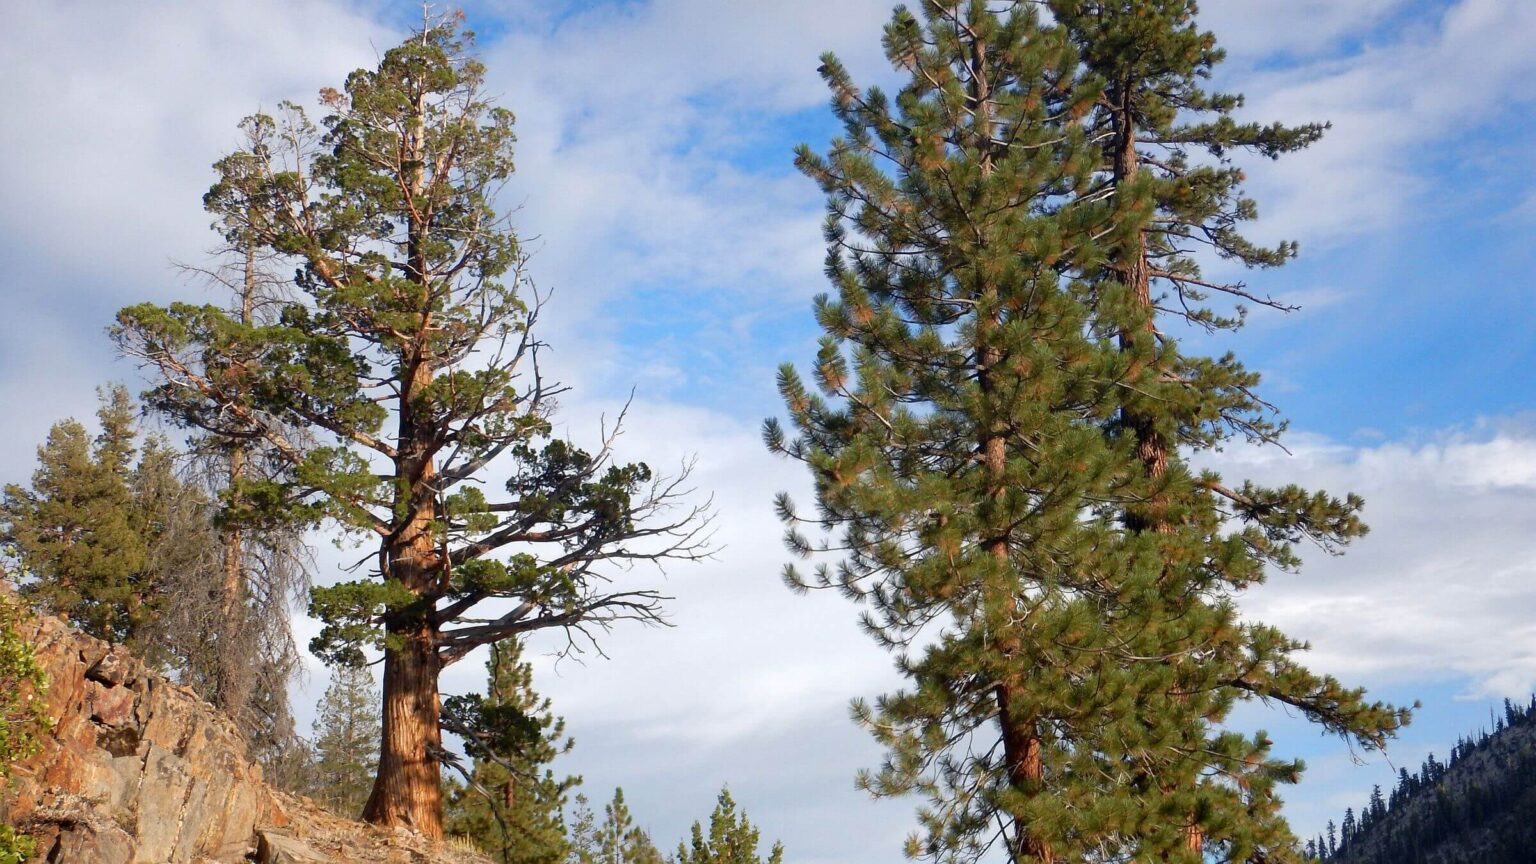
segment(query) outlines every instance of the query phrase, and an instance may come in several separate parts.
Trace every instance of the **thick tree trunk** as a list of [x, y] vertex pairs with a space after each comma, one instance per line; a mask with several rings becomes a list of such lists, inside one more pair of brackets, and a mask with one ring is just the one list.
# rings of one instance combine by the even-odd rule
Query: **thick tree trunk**
[[422, 600], [418, 609], [397, 616], [386, 625], [393, 644], [386, 646], [380, 760], [377, 777], [363, 816], [366, 821], [385, 826], [407, 826], [432, 838], [443, 836], [443, 800], [439, 755], [442, 751], [438, 682], [441, 665], [438, 628], [431, 618], [444, 563], [435, 543], [433, 527], [437, 514], [437, 476], [433, 457], [438, 433], [430, 417], [417, 418], [418, 403], [436, 374], [428, 336], [433, 326], [432, 275], [427, 254], [431, 220], [421, 217], [425, 182], [425, 87], [414, 94], [414, 110], [403, 143], [400, 170], [408, 189], [407, 259], [410, 265], [408, 279], [419, 292], [420, 316], [414, 343], [403, 354], [395, 475], [402, 481], [396, 510], [407, 515], [385, 547], [388, 575]]
[[438, 754], [441, 750], [440, 707], [438, 688], [439, 665], [435, 629], [426, 623], [390, 628], [390, 636], [399, 642], [385, 653], [383, 689], [382, 732], [379, 762], [375, 783], [363, 813], [364, 821], [385, 826], [405, 826], [430, 837], [441, 838], [443, 802]]
[[[363, 814], [364, 821], [387, 826], [405, 826], [433, 838], [442, 837], [443, 801], [439, 755], [442, 751], [440, 720], [438, 629], [430, 618], [430, 608], [402, 612], [387, 623], [388, 643], [385, 648], [380, 755], [375, 782]], [[437, 576], [438, 563], [431, 532], [431, 498], [417, 502], [416, 512], [387, 550], [389, 576], [419, 596], [429, 591]], [[412, 485], [430, 488], [433, 473], [429, 462], [416, 462]]]
[[[416, 609], [398, 612], [387, 624], [389, 643], [385, 649], [380, 761], [374, 786], [364, 813], [365, 821], [386, 826], [404, 825], [433, 838], [442, 836], [443, 800], [439, 762], [441, 747], [439, 680], [441, 665], [438, 627], [431, 619], [432, 603], [424, 602]], [[409, 517], [385, 550], [389, 576], [418, 597], [430, 597], [441, 577], [441, 557], [433, 542], [435, 469], [416, 437], [419, 431], [412, 412], [404, 411], [401, 420], [401, 442], [417, 442], [402, 450], [398, 471], [408, 481], [405, 487]], [[423, 364], [410, 372], [408, 379], [416, 392], [432, 380], [429, 369]]]

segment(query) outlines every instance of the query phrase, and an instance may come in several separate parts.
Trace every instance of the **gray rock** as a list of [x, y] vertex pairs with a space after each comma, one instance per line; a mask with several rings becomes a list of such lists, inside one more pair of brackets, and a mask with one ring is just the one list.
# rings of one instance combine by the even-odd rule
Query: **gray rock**
[[88, 825], [80, 825], [61, 835], [48, 860], [60, 864], [131, 864], [134, 853], [134, 845], [131, 837], [121, 830], [114, 828], [99, 829]]
[[290, 836], [270, 831], [259, 831], [257, 858], [258, 864], [325, 864], [331, 859], [314, 850], [302, 841]]

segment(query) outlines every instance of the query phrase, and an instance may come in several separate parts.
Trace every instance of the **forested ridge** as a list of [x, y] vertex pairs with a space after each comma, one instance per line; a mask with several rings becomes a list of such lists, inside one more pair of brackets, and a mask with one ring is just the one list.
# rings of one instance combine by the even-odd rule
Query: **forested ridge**
[[[1257, 240], [1243, 159], [1283, 159], [1324, 139], [1327, 118], [1290, 124], [1251, 118], [1242, 96], [1213, 86], [1225, 55], [1192, 0], [926, 0], [894, 9], [878, 39], [894, 83], [866, 87], [831, 53], [819, 61], [837, 137], [796, 150], [792, 164], [824, 197], [825, 290], [814, 298], [815, 352], [780, 365], [762, 447], [808, 482], [811, 501], [775, 498], [788, 564], [735, 575], [836, 594], [901, 677], [892, 691], [852, 702], [852, 717], [884, 751], [854, 782], [871, 796], [917, 802], [905, 856], [945, 864], [1047, 864], [1517, 861], [1536, 839], [1536, 707], [1507, 704], [1490, 731], [1410, 773], [1318, 838], [1297, 838], [1281, 807], [1306, 767], [1260, 729], [1236, 724], [1243, 702], [1282, 706], [1346, 748], [1379, 755], [1398, 738], [1417, 706], [1391, 704], [1306, 663], [1307, 642], [1246, 612], [1251, 588], [1299, 571], [1305, 554], [1340, 555], [1369, 531], [1358, 494], [1224, 476], [1205, 457], [1236, 446], [1284, 451], [1287, 421], [1240, 353], [1201, 354], [1207, 335], [1238, 345], [1246, 318], [1294, 309], [1241, 281], [1240, 271], [1281, 268], [1300, 253], [1292, 240]], [[60, 616], [92, 637], [124, 647], [234, 720], [271, 782], [347, 818], [463, 844], [507, 864], [782, 864], [786, 852], [725, 787], [678, 845], [653, 837], [620, 788], [589, 798], [562, 759], [579, 746], [536, 681], [530, 653], [622, 652], [631, 627], [670, 625], [666, 574], [712, 557], [720, 512], [688, 459], [669, 465], [621, 457], [627, 405], [587, 429], [563, 417], [541, 324], [550, 300], [501, 191], [515, 172], [515, 115], [495, 98], [466, 17], [426, 7], [415, 30], [306, 106], [286, 101], [244, 117], [201, 202], [220, 244], [206, 261], [183, 265], [213, 296], [120, 308], [106, 335], [147, 386], [105, 385], [95, 424], [61, 418], [39, 448], [31, 481], [7, 483], [0, 504], [0, 574], [35, 613]], [[289, 700], [305, 648], [330, 671], [311, 729], [298, 729]], [[0, 608], [0, 693], [45, 688], [11, 636]], [[4, 705], [0, 766], [27, 759], [38, 721], [20, 705]], [[356, 553], [343, 573], [321, 573], [306, 543], [321, 535]], [[444, 692], [443, 672], [469, 660], [475, 692]], [[296, 643], [290, 621], [302, 606], [318, 626], [307, 646]], [[26, 839], [0, 833], [0, 864], [27, 854]]]
[[1306, 853], [1310, 859], [1351, 864], [1515, 864], [1529, 861], [1536, 846], [1536, 700], [1536, 696], [1523, 706], [1506, 699], [1501, 710], [1490, 717], [1490, 727], [1457, 742], [1444, 762], [1431, 754], [1415, 772], [1401, 767], [1397, 782], [1385, 795], [1378, 785], [1360, 809], [1349, 808], [1337, 823], [1331, 821], [1321, 835], [1306, 842]]

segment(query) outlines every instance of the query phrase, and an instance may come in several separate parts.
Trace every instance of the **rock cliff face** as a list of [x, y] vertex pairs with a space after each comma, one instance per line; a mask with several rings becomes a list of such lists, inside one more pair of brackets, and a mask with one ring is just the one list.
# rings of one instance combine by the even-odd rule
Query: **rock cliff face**
[[409, 832], [388, 832], [331, 816], [307, 801], [283, 794], [263, 783], [260, 768], [247, 760], [245, 743], [233, 723], [190, 691], [148, 671], [143, 664], [120, 649], [78, 633], [56, 618], [43, 617], [24, 621], [22, 635], [31, 641], [50, 681], [44, 704], [54, 725], [37, 756], [16, 766], [11, 784], [0, 798], [0, 818], [37, 838], [38, 860], [58, 864], [199, 864], [250, 861], [289, 864], [317, 862], [471, 864], [485, 859], [448, 849]]

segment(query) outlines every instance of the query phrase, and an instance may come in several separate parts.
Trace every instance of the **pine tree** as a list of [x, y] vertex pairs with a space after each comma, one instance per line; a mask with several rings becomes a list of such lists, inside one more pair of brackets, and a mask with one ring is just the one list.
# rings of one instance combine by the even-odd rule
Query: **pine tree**
[[585, 799], [579, 795], [576, 815], [571, 827], [570, 864], [663, 864], [664, 858], [646, 831], [636, 825], [626, 802], [621, 788], [616, 788], [613, 799], [604, 807], [604, 820], [597, 824], [585, 804]]
[[[194, 595], [206, 602], [177, 604], [173, 609], [180, 630], [196, 634], [203, 644], [197, 676], [203, 680], [198, 690], [246, 729], [253, 756], [263, 765], [267, 779], [280, 786], [300, 780], [306, 756], [288, 701], [288, 687], [300, 669], [300, 654], [289, 623], [293, 608], [309, 591], [310, 554], [303, 537], [303, 524], [280, 519], [247, 501], [248, 494], [259, 496], [285, 464], [282, 455], [261, 438], [195, 434], [189, 439], [196, 479], [220, 504], [215, 518], [220, 545], [219, 579], [202, 584]], [[257, 227], [270, 221], [255, 201], [239, 216], [226, 215], [213, 224], [225, 242], [207, 266], [181, 265], [185, 274], [228, 294], [227, 312], [244, 326], [274, 326], [291, 295], [291, 285], [276, 272], [276, 255], [259, 247]], [[262, 168], [251, 152], [259, 148], [260, 126], [245, 124], [247, 146], [217, 166], [218, 173], [251, 182]], [[304, 430], [289, 426], [283, 436], [300, 450], [310, 443]], [[238, 374], [228, 376], [230, 390], [240, 392], [244, 382]]]
[[[213, 607], [204, 611], [201, 624], [210, 642], [209, 700], [250, 730], [258, 753], [275, 753], [294, 740], [285, 691], [299, 668], [299, 653], [288, 625], [292, 607], [309, 588], [308, 551], [302, 540], [302, 525], [287, 524], [247, 504], [247, 485], [258, 491], [283, 464], [282, 455], [261, 438], [197, 434], [191, 440], [204, 483], [223, 503], [218, 518], [222, 573]], [[243, 213], [222, 215], [213, 226], [225, 240], [211, 266], [182, 266], [187, 275], [228, 293], [228, 314], [244, 327], [277, 325], [282, 308], [291, 298], [290, 286], [275, 272], [276, 256], [259, 245], [260, 229], [270, 224], [270, 203], [252, 201]], [[258, 179], [263, 165], [253, 154], [261, 148], [260, 124], [243, 124], [248, 146], [215, 166], [219, 174], [249, 186]], [[232, 357], [228, 385], [237, 395], [246, 385], [237, 371], [249, 358]], [[288, 427], [283, 436], [301, 450], [310, 442], [303, 429]], [[236, 400], [250, 402], [249, 394]]]
[[549, 701], [532, 690], [532, 666], [522, 660], [520, 640], [512, 639], [493, 645], [487, 664], [489, 683], [485, 698], [450, 697], [444, 715], [458, 721], [449, 727], [466, 739], [466, 751], [475, 759], [468, 783], [451, 796], [446, 831], [472, 838], [487, 855], [510, 864], [560, 864], [570, 855], [562, 818], [569, 791], [581, 782], [579, 777], [558, 777], [549, 765], [560, 755], [569, 752], [574, 742], [565, 735], [563, 719], [552, 715]]
[[367, 667], [339, 665], [333, 668], [331, 681], [320, 704], [314, 724], [314, 786], [318, 800], [335, 813], [354, 819], [361, 813], [368, 798], [378, 757], [378, 726], [380, 721], [374, 679]]
[[[1121, 406], [1106, 432], [1132, 442], [1150, 485], [1122, 509], [1126, 528], [1152, 535], [1158, 556], [1173, 562], [1189, 554], [1190, 544], [1216, 546], [1216, 519], [1234, 518], [1250, 528], [1245, 553], [1215, 566], [1204, 582], [1215, 582], [1217, 602], [1207, 606], [1206, 634], [1226, 634], [1227, 644], [1212, 651], [1197, 632], [1174, 634], [1166, 652], [1180, 667], [1174, 693], [1213, 687], [1221, 700], [1259, 697], [1291, 704], [1327, 730], [1378, 749], [1409, 719], [1408, 711], [1363, 700], [1363, 693], [1301, 669], [1291, 656], [1306, 646], [1262, 625], [1237, 623], [1223, 597], [1263, 579], [1265, 565], [1287, 571], [1299, 565], [1291, 546], [1304, 539], [1332, 553], [1365, 533], [1358, 496], [1338, 498], [1294, 487], [1229, 489], [1214, 472], [1192, 476], [1179, 454], [1212, 449], [1236, 435], [1261, 443], [1273, 443], [1285, 428], [1256, 392], [1258, 378], [1233, 357], [1191, 357], [1180, 354], [1172, 324], [1216, 330], [1240, 327], [1249, 303], [1283, 309], [1291, 307], [1249, 291], [1243, 283], [1205, 279], [1198, 262], [1213, 257], [1260, 269], [1278, 266], [1297, 254], [1294, 242], [1261, 247], [1241, 235], [1242, 224], [1258, 215], [1255, 203], [1242, 192], [1243, 171], [1230, 160], [1243, 151], [1274, 159], [1317, 141], [1327, 126], [1239, 123], [1232, 117], [1243, 101], [1240, 95], [1207, 91], [1202, 85], [1223, 58], [1213, 35], [1196, 27], [1194, 0], [1051, 0], [1047, 5], [1081, 52], [1085, 82], [1101, 90], [1085, 123], [1102, 145], [1093, 195], [1112, 194], [1118, 219], [1096, 256], [1073, 262], [1073, 272], [1096, 286], [1096, 325], [1117, 339], [1128, 360]], [[1219, 822], [1223, 791], [1207, 788], [1204, 800], [1191, 802], [1188, 836], [1191, 851], [1200, 852], [1209, 833], [1194, 812]], [[1255, 818], [1226, 842], [1244, 846], [1285, 844], [1272, 801], [1265, 830]], [[1204, 592], [1170, 572], [1164, 579], [1194, 596]], [[1230, 312], [1205, 305], [1213, 293], [1229, 302]], [[1189, 742], [1182, 747], [1191, 752], [1223, 748]], [[1214, 653], [1216, 664], [1191, 660]]]
[[710, 818], [707, 837], [699, 821], [692, 824], [690, 841], [679, 845], [672, 864], [782, 864], [783, 854], [782, 844], [775, 842], [765, 862], [758, 851], [760, 831], [749, 822], [745, 813], [738, 813], [736, 805], [727, 788], [722, 788], [717, 801], [717, 805]]
[[287, 751], [303, 749], [288, 706], [287, 685], [298, 665], [288, 621], [288, 603], [264, 589], [274, 586], [287, 597], [299, 570], [301, 543], [293, 532], [263, 531], [244, 546], [253, 584], [262, 590], [248, 593], [233, 632], [221, 610], [225, 599], [219, 589], [225, 553], [216, 521], [217, 507], [197, 463], [156, 435], [141, 439], [134, 403], [123, 387], [105, 389], [98, 420], [102, 432], [92, 440], [83, 426], [72, 419], [56, 424], [40, 454], [31, 489], [9, 486], [0, 513], [0, 531], [17, 562], [22, 594], [44, 611], [63, 613], [89, 634], [126, 645], [215, 705], [234, 711], [219, 698], [230, 669], [237, 669], [253, 685], [243, 710], [230, 714], [247, 735], [252, 752], [275, 782], [299, 778]]
[[[814, 475], [821, 527], [842, 532], [836, 543], [848, 556], [834, 569], [821, 566], [809, 584], [791, 570], [791, 585], [834, 586], [871, 606], [864, 623], [899, 659], [914, 688], [855, 710], [889, 751], [882, 770], [861, 780], [877, 796], [920, 791], [930, 800], [907, 852], [949, 862], [979, 859], [1001, 831], [1010, 861], [1072, 860], [1135, 828], [1137, 789], [1100, 781], [1105, 741], [1138, 742], [1135, 695], [1144, 678], [1114, 664], [1108, 652], [1137, 630], [1132, 617], [1120, 635], [1102, 628], [1101, 601], [1118, 590], [1094, 576], [1126, 571], [1115, 524], [1098, 513], [1125, 481], [1116, 455], [1091, 421], [1106, 415], [1119, 352], [1092, 337], [1081, 287], [1059, 279], [1055, 266], [1109, 217], [1095, 208], [1060, 209], [1054, 200], [1088, 184], [1094, 155], [1070, 118], [1085, 114], [1093, 94], [1072, 87], [1075, 64], [1064, 33], [1041, 24], [1026, 3], [998, 16], [976, 3], [924, 5], [925, 21], [899, 9], [885, 31], [886, 56], [911, 77], [893, 101], [877, 90], [861, 94], [832, 56], [821, 66], [847, 133], [824, 159], [802, 147], [797, 163], [829, 196], [827, 269], [838, 295], [816, 301], [824, 336], [811, 394], [791, 367], [781, 370], [780, 387], [799, 436], [790, 441], [772, 420], [764, 432], [770, 447], [807, 463]], [[795, 529], [801, 517], [781, 499], [792, 548], [807, 553], [817, 548]], [[934, 621], [948, 623], [920, 653], [904, 650]]]
[[[791, 548], [803, 554], [838, 549], [846, 558], [806, 579], [791, 569], [792, 586], [835, 587], [870, 606], [864, 623], [899, 659], [914, 687], [857, 712], [889, 751], [881, 770], [863, 780], [879, 796], [919, 790], [930, 799], [909, 852], [943, 861], [977, 861], [1002, 833], [1010, 860], [1036, 862], [1096, 858], [1199, 862], [1208, 839], [1232, 860], [1293, 858], [1297, 844], [1280, 817], [1275, 783], [1295, 780], [1301, 763], [1268, 758], [1268, 738], [1223, 731], [1219, 724], [1240, 697], [1280, 700], [1367, 747], [1381, 746], [1407, 715], [1301, 668], [1290, 657], [1303, 646], [1270, 628], [1237, 620], [1233, 597], [1272, 565], [1294, 566], [1293, 544], [1306, 538], [1333, 547], [1360, 533], [1357, 499], [1244, 487], [1240, 530], [1226, 530], [1227, 492], [1214, 475], [1194, 476], [1166, 442], [1211, 447], [1230, 418], [1244, 418], [1251, 377], [1231, 360], [1181, 359], [1171, 337], [1143, 338], [1155, 310], [1114, 274], [1154, 207], [1104, 179], [1099, 111], [1109, 90], [1073, 50], [1083, 42], [1068, 9], [1044, 26], [1027, 3], [999, 12], [975, 2], [925, 2], [922, 19], [899, 9], [885, 33], [886, 56], [911, 78], [895, 98], [856, 89], [833, 57], [822, 65], [847, 134], [822, 158], [802, 148], [798, 165], [829, 194], [828, 272], [838, 296], [816, 302], [824, 336], [811, 392], [790, 367], [779, 384], [798, 435], [791, 440], [771, 420], [764, 433], [770, 447], [807, 463], [816, 482], [817, 516], [804, 519], [781, 498]], [[841, 533], [825, 546], [802, 535], [803, 523]]]
[[[528, 296], [517, 240], [491, 199], [512, 171], [512, 115], [485, 100], [483, 66], [471, 56], [456, 19], [434, 22], [383, 56], [376, 69], [353, 72], [343, 90], [325, 90], [323, 131], [287, 103], [278, 119], [259, 115], [246, 122], [253, 137], [241, 156], [220, 161], [221, 176], [204, 201], [219, 220], [254, 218], [244, 227], [261, 251], [297, 271], [294, 301], [284, 304], [274, 323], [246, 323], [218, 307], [140, 305], [121, 311], [114, 333], [123, 352], [149, 363], [166, 382], [149, 395], [154, 407], [221, 440], [261, 440], [282, 467], [271, 479], [240, 484], [244, 508], [284, 523], [328, 520], [378, 541], [379, 570], [370, 577], [313, 591], [311, 607], [326, 626], [311, 647], [327, 659], [355, 664], [365, 649], [383, 651], [383, 723], [379, 772], [364, 816], [371, 821], [440, 835], [442, 810], [439, 674], [473, 650], [541, 627], [588, 628], [624, 619], [654, 621], [662, 598], [652, 590], [610, 588], [611, 568], [641, 560], [696, 557], [702, 549], [700, 513], [681, 504], [685, 481], [657, 477], [646, 464], [614, 464], [608, 435], [594, 454], [552, 436], [553, 396], [562, 391], [538, 372], [537, 296]], [[511, 474], [505, 500], [492, 500], [475, 483], [500, 456]], [[512, 600], [503, 613], [486, 621], [470, 616], [482, 600]], [[302, 447], [286, 434], [293, 427], [315, 439]]]
[[83, 425], [72, 418], [55, 424], [37, 455], [39, 463], [30, 488], [8, 485], [0, 509], [0, 535], [12, 555], [22, 596], [42, 610], [64, 615], [89, 635], [133, 648], [146, 658], [183, 674], [206, 634], [189, 635], [173, 632], [164, 625], [168, 599], [182, 587], [203, 583], [210, 554], [215, 548], [209, 499], [179, 477], [176, 453], [162, 440], [151, 437], [140, 446], [133, 402], [124, 387], [104, 389], [97, 419], [102, 430], [93, 440]]
[[55, 423], [39, 453], [30, 489], [15, 485], [6, 486], [3, 513], [3, 535], [13, 554], [23, 597], [45, 611], [64, 615], [87, 634], [113, 642], [137, 645], [156, 604], [148, 579], [148, 547], [134, 506], [131, 473], [136, 444], [126, 393], [115, 390], [105, 392], [98, 416], [103, 431], [93, 442], [85, 427], [73, 419]]

